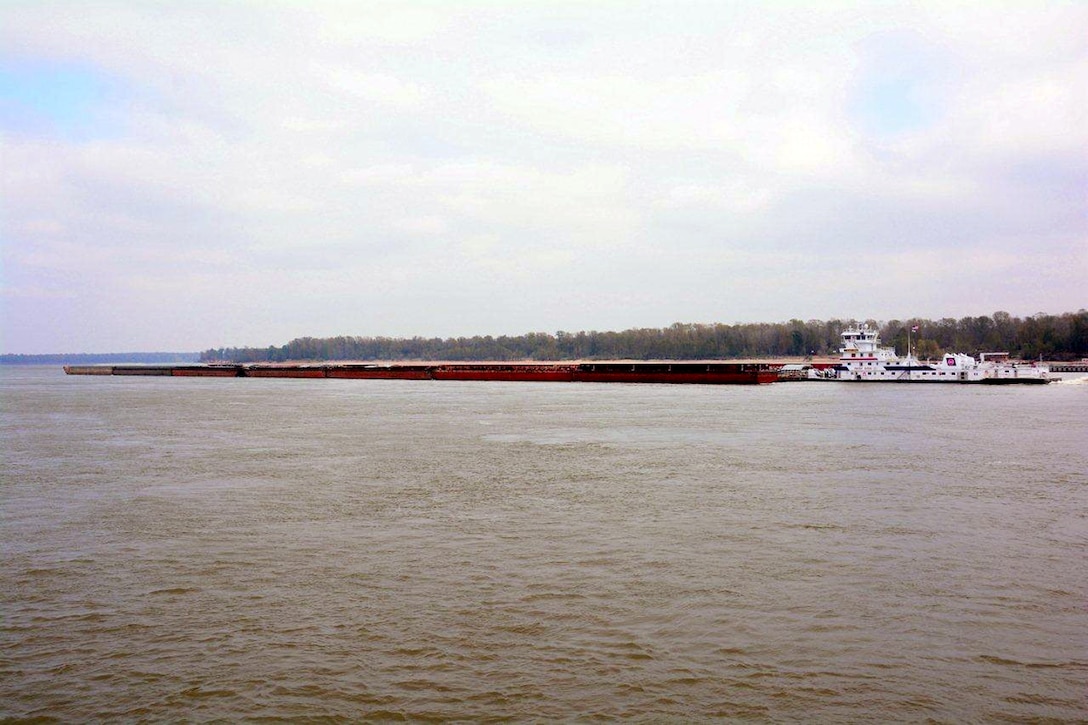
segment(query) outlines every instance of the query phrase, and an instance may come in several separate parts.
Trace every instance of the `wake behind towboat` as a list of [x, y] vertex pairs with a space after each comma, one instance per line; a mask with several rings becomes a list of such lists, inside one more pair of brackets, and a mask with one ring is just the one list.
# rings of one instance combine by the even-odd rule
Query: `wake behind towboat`
[[1044, 384], [1051, 381], [1047, 365], [1010, 362], [1006, 353], [983, 353], [977, 362], [974, 357], [960, 353], [944, 354], [939, 362], [921, 361], [909, 351], [904, 358], [898, 357], [893, 348], [881, 347], [877, 331], [866, 325], [845, 329], [841, 334], [840, 360], [837, 365], [822, 369], [810, 369], [808, 379], [815, 380], [866, 382], [964, 383], [995, 384]]

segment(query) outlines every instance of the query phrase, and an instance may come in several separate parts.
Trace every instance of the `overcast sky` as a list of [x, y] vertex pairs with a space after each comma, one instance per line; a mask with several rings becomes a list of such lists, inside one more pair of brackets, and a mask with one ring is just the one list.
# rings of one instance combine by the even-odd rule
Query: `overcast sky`
[[1074, 311], [1088, 305], [1088, 2], [454, 2], [64, 2], [3, 0], [0, 4], [0, 352], [17, 353], [196, 350], [222, 346], [282, 344], [298, 336], [447, 336], [662, 327], [675, 322], [749, 322], [841, 317], [878, 319]]

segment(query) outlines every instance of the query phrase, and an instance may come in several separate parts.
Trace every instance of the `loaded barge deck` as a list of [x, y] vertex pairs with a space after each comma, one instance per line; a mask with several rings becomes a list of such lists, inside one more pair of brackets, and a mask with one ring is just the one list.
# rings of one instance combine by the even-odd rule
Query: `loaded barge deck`
[[65, 373], [71, 375], [113, 375], [136, 376], [304, 378], [498, 381], [703, 384], [765, 384], [778, 380], [778, 365], [762, 363], [630, 363], [608, 362], [604, 363], [507, 363], [375, 364], [334, 363], [326, 364], [227, 364], [155, 366], [149, 365], [64, 366]]

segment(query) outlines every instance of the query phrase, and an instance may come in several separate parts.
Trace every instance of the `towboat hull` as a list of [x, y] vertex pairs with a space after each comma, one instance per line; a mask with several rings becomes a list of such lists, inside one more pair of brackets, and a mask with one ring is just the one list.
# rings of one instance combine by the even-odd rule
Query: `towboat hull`
[[980, 362], [971, 356], [960, 353], [946, 353], [936, 362], [922, 361], [909, 352], [901, 359], [892, 348], [882, 347], [876, 330], [865, 325], [846, 329], [841, 334], [840, 362], [834, 366], [808, 370], [808, 380], [847, 382], [986, 384], [995, 385], [1026, 384], [1045, 384], [1051, 381], [1046, 365], [1008, 361], [1008, 353], [983, 353]]

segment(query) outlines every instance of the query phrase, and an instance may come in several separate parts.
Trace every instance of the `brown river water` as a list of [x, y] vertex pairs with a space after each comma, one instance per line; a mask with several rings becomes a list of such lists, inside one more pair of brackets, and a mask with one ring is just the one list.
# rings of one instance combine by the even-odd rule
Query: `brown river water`
[[1080, 379], [1039, 387], [916, 386], [790, 383], [756, 387], [456, 382], [65, 377], [58, 368], [0, 368], [0, 719], [55, 718], [64, 721], [289, 719], [448, 721], [634, 720], [639, 721], [1085, 721], [1088, 716], [1088, 386]]

